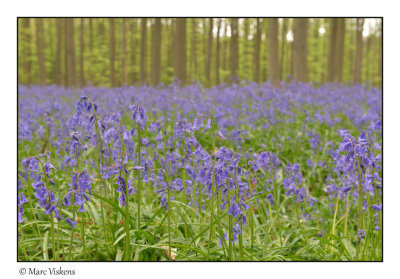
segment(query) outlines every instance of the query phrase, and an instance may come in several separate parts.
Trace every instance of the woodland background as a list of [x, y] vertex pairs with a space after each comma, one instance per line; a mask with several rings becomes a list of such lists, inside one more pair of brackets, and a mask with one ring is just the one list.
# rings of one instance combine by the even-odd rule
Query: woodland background
[[382, 18], [164, 18], [18, 18], [18, 84], [55, 84], [68, 87], [83, 87], [88, 85], [114, 87], [129, 85], [150, 85], [171, 84], [175, 78], [183, 84], [199, 82], [208, 87], [224, 83], [243, 81], [261, 82], [269, 81], [276, 85], [291, 78], [305, 82], [311, 81], [318, 84], [328, 82], [351, 83], [363, 83], [381, 88], [382, 80]]

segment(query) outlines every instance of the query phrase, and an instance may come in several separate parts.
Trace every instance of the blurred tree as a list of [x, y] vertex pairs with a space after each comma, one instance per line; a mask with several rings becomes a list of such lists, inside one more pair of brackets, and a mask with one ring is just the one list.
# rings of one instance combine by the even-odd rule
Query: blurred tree
[[287, 19], [283, 18], [282, 20], [282, 24], [281, 43], [281, 49], [280, 47], [281, 52], [279, 53], [281, 53], [279, 65], [280, 73], [280, 79], [284, 79], [285, 78], [284, 76], [285, 54], [287, 51], [286, 45], [287, 37], [286, 39], [287, 31]]
[[298, 80], [302, 82], [308, 82], [307, 49], [307, 26], [308, 22], [307, 18], [295, 18], [294, 35], [294, 53], [293, 60], [294, 66], [294, 79]]
[[146, 83], [147, 75], [146, 67], [147, 59], [146, 61], [147, 39], [147, 20], [146, 18], [142, 18], [141, 21], [141, 49], [140, 54], [141, 52], [140, 59], [140, 82], [143, 83], [141, 84]]
[[354, 83], [360, 83], [362, 82], [361, 77], [362, 79], [362, 69], [363, 49], [363, 42], [362, 37], [364, 21], [364, 18], [357, 18], [356, 31], [356, 49], [354, 67], [354, 74], [353, 79]]
[[231, 20], [231, 34], [230, 55], [230, 73], [231, 77], [233, 80], [233, 82], [236, 82], [236, 79], [238, 71], [238, 22], [238, 18], [234, 18], [232, 19]]
[[[269, 79], [272, 83], [272, 84], [276, 86], [278, 85], [280, 80], [279, 75], [279, 66], [278, 45], [278, 20], [277, 18], [273, 18], [269, 20]], [[304, 55], [300, 53], [299, 53], [299, 55]]]
[[45, 57], [45, 53], [44, 34], [43, 25], [44, 19], [42, 18], [38, 18], [35, 20], [36, 26], [36, 43], [38, 60], [39, 70], [39, 81], [41, 85], [45, 85], [46, 83], [46, 76]]
[[56, 39], [56, 59], [55, 63], [56, 63], [55, 67], [56, 71], [56, 84], [58, 85], [62, 85], [63, 81], [62, 70], [62, 33], [62, 19], [57, 17], [56, 22], [56, 28], [57, 32]]
[[111, 87], [115, 87], [116, 86], [115, 67], [115, 29], [114, 20], [115, 19], [111, 18], [109, 20], [109, 59], [110, 79]]
[[121, 57], [123, 73], [123, 84], [121, 85], [125, 86], [128, 85], [128, 62], [126, 58], [128, 57], [127, 47], [128, 43], [128, 38], [127, 29], [128, 31], [127, 25], [128, 23], [126, 19], [122, 19], [121, 23], [122, 27], [122, 53]]
[[65, 28], [66, 40], [65, 38], [66, 46], [66, 53], [65, 58], [66, 64], [65, 62], [66, 68], [66, 86], [71, 87], [75, 87], [76, 85], [76, 72], [75, 55], [74, 34], [74, 19], [72, 18], [66, 18], [65, 21]]
[[186, 83], [186, 18], [177, 18], [176, 21], [175, 37], [174, 44], [175, 51], [174, 54], [174, 69], [175, 77], [180, 80], [183, 85]]
[[161, 81], [161, 40], [162, 34], [161, 19], [156, 17], [155, 22], [153, 27], [152, 44], [152, 57], [151, 84], [154, 86], [158, 86]]
[[208, 86], [212, 85], [211, 84], [211, 75], [210, 77], [211, 69], [212, 50], [213, 40], [213, 18], [209, 18], [209, 22], [208, 39], [208, 47], [206, 55], [207, 58], [206, 63], [205, 74], [207, 85]]
[[31, 74], [31, 32], [30, 19], [28, 18], [24, 18], [22, 22], [23, 22], [22, 27], [23, 25], [22, 38], [22, 47], [24, 51], [22, 53], [23, 55], [22, 60], [24, 61], [23, 66], [24, 70], [23, 71], [25, 78], [25, 82], [26, 84], [30, 84], [32, 83]]
[[222, 22], [222, 21], [221, 17], [218, 21], [217, 28], [216, 46], [216, 57], [215, 55], [216, 63], [216, 68], [215, 66], [216, 74], [216, 84], [220, 84], [220, 34]]
[[254, 75], [253, 79], [256, 83], [260, 83], [260, 52], [261, 46], [262, 26], [262, 19], [258, 18], [256, 20], [256, 31], [255, 35], [254, 52]]
[[86, 86], [86, 84], [84, 72], [84, 49], [85, 51], [84, 42], [84, 18], [81, 18], [80, 21], [80, 86], [82, 87]]

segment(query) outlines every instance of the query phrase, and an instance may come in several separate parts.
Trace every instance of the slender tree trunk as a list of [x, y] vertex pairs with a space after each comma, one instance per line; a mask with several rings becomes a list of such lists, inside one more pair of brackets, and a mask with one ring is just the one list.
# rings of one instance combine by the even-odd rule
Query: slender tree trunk
[[127, 32], [128, 34], [127, 29], [126, 24], [127, 26], [127, 21], [126, 19], [122, 19], [122, 58], [123, 78], [123, 86], [127, 86], [128, 84], [128, 61], [127, 45], [128, 43]]
[[355, 64], [354, 74], [354, 78], [353, 78], [355, 83], [361, 83], [362, 81], [362, 70], [363, 50], [363, 44], [362, 35], [364, 22], [364, 18], [357, 18], [356, 33], [356, 46], [355, 61], [354, 66]]
[[56, 84], [58, 85], [62, 85], [63, 81], [62, 80], [62, 19], [60, 18], [56, 18], [56, 28], [57, 32], [56, 39], [56, 59], [55, 63], [56, 79]]
[[278, 43], [278, 20], [277, 18], [273, 18], [269, 20], [269, 79], [274, 86], [278, 86], [280, 82], [279, 75], [279, 64]]
[[24, 79], [25, 83], [25, 84], [30, 85], [31, 83], [31, 32], [30, 19], [25, 17], [22, 21], [22, 25], [23, 29], [21, 36], [22, 40], [25, 44], [23, 46], [23, 57], [21, 57], [23, 61], [23, 71], [25, 78], [19, 80], [22, 82]]
[[210, 75], [211, 69], [212, 48], [213, 40], [212, 29], [213, 31], [213, 18], [209, 18], [209, 22], [208, 39], [208, 45], [206, 65], [205, 73], [207, 86], [210, 86], [211, 84], [211, 79]]
[[38, 19], [35, 19], [36, 25], [36, 42], [38, 59], [39, 71], [39, 80], [41, 85], [45, 85], [46, 83], [46, 77], [45, 56], [45, 51], [44, 38], [43, 23], [44, 19], [40, 18], [36, 18]]
[[192, 31], [191, 54], [191, 60], [193, 68], [192, 69], [193, 74], [194, 72], [193, 78], [196, 79], [198, 74], [197, 52], [197, 23], [196, 18], [193, 18], [191, 19], [192, 23]]
[[230, 55], [230, 74], [233, 82], [235, 83], [237, 82], [238, 72], [238, 54], [239, 56], [238, 49], [238, 18], [233, 18], [231, 21], [231, 34]]
[[182, 85], [186, 84], [186, 18], [177, 18], [176, 21], [175, 35], [174, 46], [175, 50], [174, 57], [174, 73], [175, 77], [180, 81]]
[[337, 58], [335, 55], [337, 52], [336, 47], [337, 49], [337, 42], [336, 44], [338, 29], [338, 19], [336, 18], [332, 18], [330, 22], [330, 34], [329, 45], [328, 66], [328, 71], [327, 80], [328, 82], [332, 82], [336, 79], [334, 77], [335, 75], [335, 62]]
[[286, 50], [286, 43], [287, 25], [287, 21], [284, 17], [282, 20], [283, 22], [281, 38], [282, 42], [281, 43], [281, 51], [280, 64], [279, 62], [280, 68], [280, 78], [283, 79], [284, 79], [284, 62]]
[[147, 19], [142, 17], [141, 22], [141, 41], [140, 70], [140, 81], [142, 84], [146, 83], [147, 77], [147, 70], [146, 72], [147, 64], [146, 54], [147, 46]]
[[334, 80], [340, 83], [342, 82], [343, 74], [344, 53], [345, 37], [345, 19], [343, 18], [339, 18], [337, 24], [337, 37], [336, 42], [335, 67], [335, 71]]
[[80, 21], [80, 86], [83, 87], [87, 84], [86, 83], [84, 73], [84, 18], [81, 18]]
[[220, 33], [221, 29], [222, 19], [219, 19], [217, 27], [216, 47], [216, 68], [215, 66], [216, 74], [216, 85], [219, 85], [220, 83]]
[[131, 19], [130, 22], [130, 30], [131, 28], [130, 37], [130, 67], [131, 71], [129, 75], [130, 77], [130, 81], [132, 81], [128, 84], [133, 84], [137, 81], [136, 68], [136, 56], [137, 42], [136, 38], [137, 30], [137, 19]]
[[109, 22], [109, 62], [110, 80], [110, 84], [112, 88], [116, 87], [115, 67], [115, 30], [114, 19], [110, 17]]
[[155, 86], [159, 85], [161, 81], [161, 46], [162, 30], [161, 19], [156, 17], [155, 22], [153, 27], [152, 44], [152, 85]]
[[65, 20], [66, 34], [66, 84], [68, 87], [72, 87], [76, 86], [76, 73], [75, 54], [74, 33], [74, 19], [72, 18], [66, 18]]
[[294, 78], [299, 81], [304, 82], [308, 82], [308, 76], [307, 53], [307, 28], [308, 23], [306, 18], [299, 18], [295, 20], [294, 35]]
[[222, 67], [224, 71], [227, 70], [228, 66], [227, 67], [228, 47], [228, 43], [229, 43], [227, 35], [228, 20], [226, 18], [224, 21], [224, 26], [223, 49], [223, 65]]
[[259, 18], [257, 18], [256, 21], [256, 30], [254, 48], [254, 76], [253, 78], [254, 82], [259, 83], [260, 83], [260, 52], [261, 46], [262, 26], [262, 20]]

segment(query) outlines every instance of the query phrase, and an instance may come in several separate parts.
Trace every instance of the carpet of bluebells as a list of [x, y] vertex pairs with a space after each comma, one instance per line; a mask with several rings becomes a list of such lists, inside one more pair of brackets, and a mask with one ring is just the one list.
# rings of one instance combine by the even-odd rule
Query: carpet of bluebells
[[354, 261], [382, 261], [382, 90], [363, 86], [319, 85], [291, 82], [275, 88], [266, 83], [260, 86], [255, 84], [223, 85], [208, 89], [196, 84], [183, 87], [176, 84], [159, 88], [147, 87], [102, 88], [90, 87], [79, 89], [59, 88], [55, 86], [18, 86], [18, 260], [25, 261]]

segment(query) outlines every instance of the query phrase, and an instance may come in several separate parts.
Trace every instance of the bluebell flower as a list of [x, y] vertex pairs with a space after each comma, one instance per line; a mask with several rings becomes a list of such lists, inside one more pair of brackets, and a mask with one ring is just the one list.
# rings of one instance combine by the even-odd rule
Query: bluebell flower
[[230, 206], [228, 210], [228, 214], [233, 216], [233, 218], [235, 218], [241, 214], [241, 210], [239, 205], [235, 202], [233, 202]]
[[77, 223], [73, 221], [68, 218], [65, 218], [65, 221], [73, 228], [74, 228], [76, 224]]

